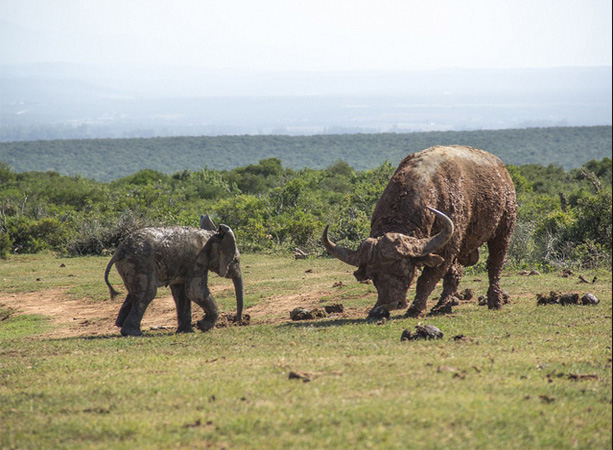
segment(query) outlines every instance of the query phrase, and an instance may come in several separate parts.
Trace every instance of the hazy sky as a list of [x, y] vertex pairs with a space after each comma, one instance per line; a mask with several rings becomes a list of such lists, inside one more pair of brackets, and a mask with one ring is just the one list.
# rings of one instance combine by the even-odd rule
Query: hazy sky
[[67, 61], [72, 62], [147, 62], [195, 65], [213, 69], [240, 69], [274, 71], [312, 70], [416, 70], [454, 67], [495, 68], [612, 65], [612, 0], [270, 0], [0, 0], [0, 26], [5, 28], [0, 49], [1, 62]]

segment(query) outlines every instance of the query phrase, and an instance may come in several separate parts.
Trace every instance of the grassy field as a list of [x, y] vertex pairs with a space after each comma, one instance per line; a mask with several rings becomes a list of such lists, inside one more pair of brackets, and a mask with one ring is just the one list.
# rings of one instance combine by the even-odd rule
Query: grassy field
[[[330, 259], [295, 260], [280, 256], [243, 255], [247, 313], [252, 314], [251, 326], [219, 328], [207, 333], [176, 335], [170, 329], [146, 330], [143, 338], [121, 338], [118, 332], [92, 336], [50, 337], [55, 328], [72, 326], [50, 321], [45, 313], [46, 303], [37, 315], [20, 315], [17, 306], [22, 295], [39, 295], [48, 300], [48, 291], [116, 312], [121, 300], [111, 304], [102, 277], [108, 258], [55, 259], [51, 254], [0, 259], [0, 298], [13, 298], [13, 306], [0, 306], [0, 449], [169, 449], [173, 448], [206, 449], [343, 449], [354, 448], [397, 449], [533, 449], [611, 449], [611, 394], [612, 297], [610, 272], [580, 272], [594, 284], [579, 283], [578, 274], [566, 279], [554, 273], [526, 277], [510, 271], [502, 281], [511, 299], [502, 311], [489, 311], [474, 300], [455, 307], [453, 314], [417, 320], [396, 315], [381, 325], [362, 320], [377, 298], [373, 286], [356, 283], [349, 267]], [[536, 306], [536, 294], [552, 291], [594, 293], [601, 301], [597, 306]], [[297, 306], [314, 306], [341, 302], [346, 315], [293, 323], [287, 312]], [[401, 332], [421, 322], [441, 328], [445, 335], [442, 340], [401, 342]], [[231, 282], [212, 276], [210, 281], [224, 313], [235, 309]], [[462, 285], [484, 295], [487, 287], [486, 273], [467, 274]], [[114, 271], [111, 280], [119, 286], [119, 278]], [[159, 296], [168, 296], [168, 290], [161, 289]]]

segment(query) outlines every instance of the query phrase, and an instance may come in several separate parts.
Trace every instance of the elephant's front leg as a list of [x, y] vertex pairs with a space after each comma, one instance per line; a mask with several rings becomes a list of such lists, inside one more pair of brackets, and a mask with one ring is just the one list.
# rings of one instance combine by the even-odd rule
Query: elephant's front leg
[[191, 302], [187, 296], [184, 285], [182, 284], [170, 285], [171, 290], [176, 306], [178, 324], [177, 333], [188, 333], [193, 332], [191, 320], [192, 319], [191, 308]]
[[210, 292], [207, 285], [208, 279], [206, 269], [204, 273], [200, 273], [196, 276], [193, 277], [186, 287], [187, 297], [200, 306], [204, 310], [205, 315], [201, 320], [196, 323], [198, 329], [204, 332], [213, 328], [217, 320], [219, 314], [217, 305]]
[[199, 329], [204, 332], [209, 330], [214, 327], [218, 317], [218, 309], [215, 301], [208, 290], [206, 288], [205, 295], [197, 300], [194, 301], [201, 306], [205, 312], [205, 316], [196, 324]]

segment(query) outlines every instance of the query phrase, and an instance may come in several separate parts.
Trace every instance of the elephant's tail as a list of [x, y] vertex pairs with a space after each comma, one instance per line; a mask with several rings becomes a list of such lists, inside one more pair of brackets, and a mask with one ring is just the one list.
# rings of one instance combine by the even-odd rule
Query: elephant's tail
[[110, 283], [108, 279], [109, 274], [112, 267], [115, 264], [116, 260], [117, 253], [115, 253], [107, 265], [104, 278], [107, 285], [109, 289], [111, 300], [115, 298], [116, 296], [120, 294], [120, 292], [114, 289], [112, 285]]

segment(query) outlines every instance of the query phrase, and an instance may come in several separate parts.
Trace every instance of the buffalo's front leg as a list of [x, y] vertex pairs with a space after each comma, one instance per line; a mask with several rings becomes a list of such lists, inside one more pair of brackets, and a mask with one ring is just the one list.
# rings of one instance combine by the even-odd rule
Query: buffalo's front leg
[[463, 267], [457, 262], [452, 265], [443, 278], [443, 291], [437, 305], [431, 310], [430, 315], [450, 314], [452, 311], [452, 303], [454, 295], [456, 295], [463, 273]]
[[427, 299], [435, 288], [437, 283], [450, 267], [438, 266], [435, 267], [425, 267], [422, 272], [417, 281], [415, 298], [412, 304], [405, 314], [406, 317], [413, 318], [420, 318], [426, 316]]
[[184, 285], [180, 284], [181, 285], [171, 285], [170, 287], [176, 306], [178, 326], [177, 329], [177, 333], [189, 333], [193, 331], [191, 320], [191, 302], [187, 296]]

